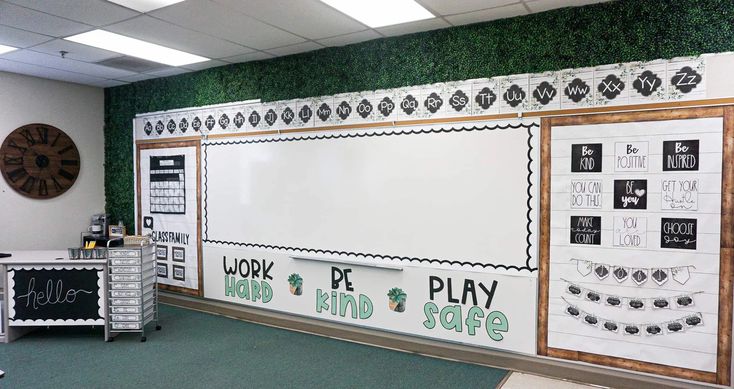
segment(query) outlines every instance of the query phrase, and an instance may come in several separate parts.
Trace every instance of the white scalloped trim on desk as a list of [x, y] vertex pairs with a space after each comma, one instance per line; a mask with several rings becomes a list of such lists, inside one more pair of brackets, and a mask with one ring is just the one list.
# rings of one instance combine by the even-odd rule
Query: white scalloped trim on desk
[[24, 266], [8, 265], [8, 272], [15, 270], [100, 270], [99, 267], [105, 265], [101, 264], [93, 264], [89, 265], [80, 266], [74, 265], [64, 265], [63, 267], [55, 266]]
[[11, 322], [15, 314], [15, 309], [14, 311], [15, 302], [14, 289], [15, 283], [14, 278], [15, 272], [12, 270], [7, 270], [7, 285], [8, 307], [8, 317]]
[[[7, 288], [8, 298], [8, 315], [9, 323], [16, 326], [31, 325], [101, 325], [105, 324], [105, 313], [106, 309], [104, 283], [104, 269], [98, 269], [98, 266], [88, 266], [79, 267], [73, 266], [70, 268], [61, 268], [52, 266], [48, 267], [44, 266], [36, 267], [24, 267], [14, 267], [7, 272], [8, 276]], [[64, 319], [42, 320], [20, 320], [12, 319], [15, 315], [15, 301], [14, 288], [15, 284], [14, 275], [14, 270], [97, 270], [98, 280], [98, 314], [101, 319]]]
[[99, 309], [98, 310], [98, 314], [101, 319], [102, 324], [104, 324], [106, 315], [106, 292], [104, 286], [104, 277], [105, 279], [104, 269], [102, 269], [97, 271], [98, 277], [98, 305]]
[[46, 325], [50, 326], [57, 325], [77, 325], [81, 326], [88, 325], [104, 325], [106, 320], [102, 319], [65, 319], [43, 320], [16, 320], [10, 319], [8, 323], [12, 326], [41, 326]]

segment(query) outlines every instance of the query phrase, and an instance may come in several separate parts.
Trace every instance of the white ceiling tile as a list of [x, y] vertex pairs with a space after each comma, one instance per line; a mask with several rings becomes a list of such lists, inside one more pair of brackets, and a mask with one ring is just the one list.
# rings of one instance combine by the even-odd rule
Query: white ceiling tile
[[8, 3], [0, 2], [0, 24], [55, 37], [63, 37], [72, 35], [93, 29], [91, 26], [79, 23], [33, 10]]
[[163, 70], [155, 71], [148, 73], [149, 74], [154, 75], [158, 77], [164, 77], [176, 75], [190, 72], [190, 70], [182, 68], [174, 67], [170, 67]]
[[342, 46], [366, 41], [374, 39], [381, 38], [382, 36], [373, 30], [367, 30], [359, 32], [337, 36], [318, 40], [318, 43], [331, 47], [336, 46]]
[[308, 41], [308, 42], [299, 43], [299, 44], [282, 47], [267, 50], [267, 52], [277, 56], [283, 56], [301, 53], [316, 50], [325, 47], [317, 43]]
[[271, 54], [263, 52], [255, 52], [242, 55], [225, 58], [222, 58], [222, 60], [231, 63], [237, 63], [255, 61], [267, 59], [274, 58], [275, 56]]
[[435, 0], [420, 0], [419, 2], [431, 10], [436, 12], [440, 15], [451, 15], [498, 7], [521, 2], [518, 0], [465, 0], [457, 1]]
[[78, 73], [65, 71], [36, 65], [11, 61], [10, 60], [0, 59], [0, 71], [4, 71], [22, 74], [51, 79], [76, 83], [90, 85], [96, 82], [104, 81], [103, 78], [94, 77]]
[[460, 25], [476, 23], [513, 17], [523, 15], [527, 15], [528, 13], [527, 9], [521, 4], [515, 4], [506, 6], [456, 15], [445, 17], [452, 25]]
[[608, 1], [610, 0], [536, 0], [532, 1], [524, 1], [530, 9], [534, 13], [547, 11], [553, 9], [561, 8], [565, 7], [580, 6]]
[[227, 65], [228, 63], [218, 60], [209, 60], [211, 61], [207, 61], [181, 66], [183, 68], [196, 71], [219, 66]]
[[134, 74], [133, 72], [113, 68], [70, 59], [69, 58], [63, 59], [57, 55], [51, 55], [33, 51], [29, 49], [24, 49], [11, 52], [4, 55], [3, 58], [14, 61], [37, 65], [62, 70], [73, 72], [82, 73], [93, 77], [113, 79]]
[[142, 16], [106, 27], [105, 29], [113, 32], [195, 54], [210, 58], [216, 58], [227, 57], [252, 52], [252, 49], [221, 39], [210, 36], [203, 33], [180, 27], [174, 24], [147, 16]]
[[238, 0], [213, 0], [259, 20], [291, 32], [300, 36], [314, 40], [363, 30], [367, 27], [318, 0], [250, 0], [246, 1]]
[[54, 15], [95, 26], [101, 26], [113, 23], [136, 16], [138, 12], [101, 0], [6, 0], [9, 2], [49, 14]]
[[190, 29], [209, 34], [256, 49], [266, 49], [294, 44], [305, 41], [305, 39], [259, 21], [217, 3], [207, 0], [188, 0], [177, 4], [151, 12], [150, 15]]
[[443, 28], [450, 27], [450, 24], [439, 18], [436, 18], [419, 21], [406, 23], [390, 26], [378, 28], [377, 31], [386, 36], [395, 36], [408, 34]]
[[157, 76], [150, 74], [139, 73], [134, 75], [116, 78], [116, 80], [118, 80], [124, 82], [136, 82], [149, 79], [156, 78]]
[[87, 62], [97, 62], [107, 59], [121, 56], [121, 54], [85, 45], [62, 39], [57, 39], [35, 46], [30, 50], [41, 52], [55, 56], [60, 56], [60, 51], [66, 51], [67, 53], [64, 57], [71, 59]]
[[116, 3], [128, 8], [144, 13], [160, 8], [162, 8], [184, 0], [107, 0]]
[[14, 28], [8, 26], [0, 25], [0, 44], [2, 44], [18, 48], [24, 48], [32, 46], [54, 39], [53, 37], [42, 35], [27, 31]]
[[90, 84], [90, 85], [104, 88], [118, 86], [128, 84], [128, 82], [124, 82], [116, 80], [104, 80], [96, 82]]

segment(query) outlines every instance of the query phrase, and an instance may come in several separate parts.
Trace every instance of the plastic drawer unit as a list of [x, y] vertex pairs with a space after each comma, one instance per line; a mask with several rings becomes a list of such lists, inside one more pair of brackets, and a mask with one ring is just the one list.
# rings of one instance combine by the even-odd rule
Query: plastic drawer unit
[[108, 316], [109, 330], [112, 336], [110, 340], [114, 339], [114, 335], [125, 332], [137, 332], [141, 334], [141, 342], [146, 342], [145, 329], [146, 325], [154, 321], [156, 330], [162, 329], [158, 322], [158, 304], [157, 275], [155, 269], [155, 243], [136, 246], [127, 245], [120, 247], [108, 249], [109, 273], [109, 309]]

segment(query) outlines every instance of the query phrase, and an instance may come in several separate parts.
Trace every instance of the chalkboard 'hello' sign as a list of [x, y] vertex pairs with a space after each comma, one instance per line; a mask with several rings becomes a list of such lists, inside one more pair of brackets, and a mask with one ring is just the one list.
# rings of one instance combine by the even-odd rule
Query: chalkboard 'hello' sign
[[571, 169], [572, 172], [602, 172], [602, 143], [597, 143], [595, 144], [573, 144], [572, 147], [571, 160], [572, 164]]
[[21, 321], [25, 320], [37, 321], [41, 324], [49, 324], [57, 320], [90, 320], [94, 321], [103, 320], [100, 314], [101, 302], [99, 282], [100, 270], [94, 269], [15, 269], [10, 272], [13, 282], [12, 293], [8, 296], [14, 300], [13, 311], [9, 317], [11, 323], [16, 320]]
[[699, 140], [675, 140], [673, 141], [663, 141], [663, 171], [699, 171]]

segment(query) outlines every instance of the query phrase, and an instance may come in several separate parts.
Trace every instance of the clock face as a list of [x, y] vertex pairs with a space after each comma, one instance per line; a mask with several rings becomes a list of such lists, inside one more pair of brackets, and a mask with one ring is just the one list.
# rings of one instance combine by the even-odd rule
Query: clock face
[[42, 199], [52, 198], [60, 195], [69, 189], [74, 183], [79, 173], [80, 167], [80, 156], [78, 150], [70, 137], [60, 129], [49, 125], [36, 123], [25, 125], [15, 130], [8, 135], [0, 147], [0, 170], [7, 184], [22, 195], [33, 198]]

